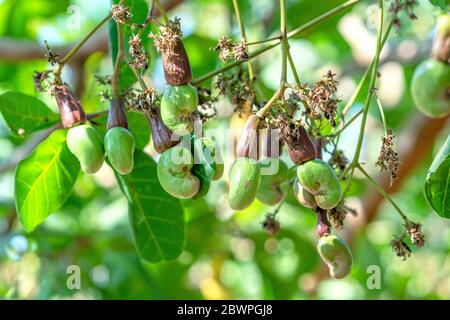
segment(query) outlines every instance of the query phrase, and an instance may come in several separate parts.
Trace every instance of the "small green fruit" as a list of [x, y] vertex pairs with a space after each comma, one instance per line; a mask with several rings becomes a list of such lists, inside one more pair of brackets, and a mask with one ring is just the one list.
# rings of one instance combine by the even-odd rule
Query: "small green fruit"
[[229, 197], [228, 201], [230, 206], [233, 210], [242, 210], [248, 207], [254, 200], [258, 191], [260, 182], [260, 168], [258, 164], [255, 160], [245, 157], [240, 157], [235, 160], [230, 170], [229, 177]]
[[198, 104], [198, 97], [196, 88], [189, 84], [178, 86], [168, 86], [164, 91], [161, 100], [161, 117], [165, 125], [175, 133], [179, 135], [186, 135], [193, 131], [193, 122], [191, 114], [196, 108]]
[[450, 66], [442, 62], [432, 59], [428, 59], [419, 64], [414, 73], [411, 84], [411, 91], [414, 102], [417, 108], [423, 113], [429, 117], [434, 118], [439, 118], [444, 117], [450, 113]]
[[332, 168], [325, 162], [319, 159], [314, 159], [298, 166], [297, 171], [297, 176], [300, 184], [309, 192], [313, 195], [319, 207], [326, 210], [334, 208], [339, 202], [341, 198], [341, 188], [339, 180]]
[[189, 150], [180, 146], [175, 146], [175, 147], [168, 149], [162, 153], [157, 166], [157, 175], [160, 183], [164, 190], [176, 198], [187, 199], [194, 197], [200, 191], [200, 180], [191, 172], [194, 162], [194, 158]]
[[296, 177], [293, 185], [294, 191], [294, 193], [299, 203], [303, 206], [307, 208], [314, 209], [318, 206], [314, 196], [303, 187], [299, 182], [298, 177]]
[[345, 277], [351, 272], [352, 260], [352, 255], [350, 250], [345, 242], [340, 238], [334, 235], [325, 235], [318, 240], [317, 249], [320, 255], [323, 260], [327, 265], [329, 269], [331, 277], [335, 279], [340, 279]]
[[80, 163], [82, 171], [88, 174], [96, 173], [101, 167], [104, 161], [104, 151], [102, 142], [100, 137], [96, 131], [91, 125], [83, 124], [69, 129], [67, 133], [67, 138], [66, 142], [69, 149], [77, 158]]
[[284, 197], [286, 193], [288, 188], [288, 184], [284, 182], [288, 179], [288, 168], [285, 162], [278, 158], [266, 158], [259, 161], [258, 164], [261, 170], [278, 167], [276, 173], [270, 175], [266, 174], [261, 174], [260, 186], [257, 195], [257, 199], [265, 204], [270, 205], [274, 205], [280, 202]]
[[106, 155], [110, 163], [114, 170], [123, 175], [127, 174], [131, 172], [133, 168], [133, 158], [135, 146], [135, 142], [134, 138], [130, 132], [126, 129], [121, 127], [114, 127], [109, 129], [105, 137], [105, 147]]

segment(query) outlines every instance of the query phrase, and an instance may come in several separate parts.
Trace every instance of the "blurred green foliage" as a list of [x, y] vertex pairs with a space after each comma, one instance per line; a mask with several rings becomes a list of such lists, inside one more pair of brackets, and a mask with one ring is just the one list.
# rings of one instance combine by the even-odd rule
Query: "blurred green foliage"
[[[422, 165], [414, 170], [394, 198], [413, 220], [423, 224], [427, 242], [426, 247], [416, 252], [405, 262], [396, 257], [390, 246], [392, 235], [401, 231], [401, 222], [390, 204], [383, 203], [375, 220], [363, 228], [357, 226], [363, 220], [349, 219], [341, 233], [358, 230], [353, 236], [354, 269], [348, 278], [337, 281], [323, 277], [323, 265], [315, 249], [315, 218], [312, 212], [300, 207], [291, 193], [277, 216], [283, 228], [276, 238], [267, 237], [260, 224], [265, 214], [275, 210], [256, 201], [250, 208], [235, 214], [226, 207], [226, 178], [214, 184], [205, 200], [183, 201], [187, 238], [185, 250], [179, 258], [171, 262], [152, 264], [143, 263], [139, 258], [133, 242], [126, 200], [120, 192], [111, 170], [105, 167], [97, 176], [79, 175], [74, 191], [64, 206], [30, 234], [26, 234], [16, 218], [13, 194], [14, 167], [1, 168], [0, 177], [0, 297], [40, 299], [69, 298], [120, 299], [210, 299], [222, 298], [261, 299], [398, 299], [425, 298], [449, 299], [450, 295], [450, 223], [434, 214], [424, 198], [423, 183], [433, 155], [429, 154]], [[329, 69], [338, 73], [344, 103], [367, 67], [359, 58], [365, 54], [370, 58], [372, 53], [363, 50], [369, 46], [365, 41], [352, 42], [344, 28], [353, 28], [352, 33], [375, 37], [372, 2], [363, 2], [291, 41], [294, 59], [303, 81], [310, 83], [317, 80]], [[107, 15], [109, 1], [0, 0], [0, 41], [4, 38], [33, 40], [40, 46], [45, 38], [52, 45], [72, 44]], [[380, 88], [379, 97], [385, 104], [387, 124], [397, 133], [400, 143], [408, 143], [408, 130], [414, 130], [414, 119], [418, 118], [408, 88], [415, 65], [428, 55], [430, 37], [434, 23], [433, 8], [428, 1], [419, 1], [416, 21], [402, 20], [403, 29], [391, 35], [383, 62], [386, 68], [380, 81], [397, 76], [402, 80]], [[186, 0], [169, 13], [181, 17], [186, 46], [195, 78], [214, 69], [221, 64], [211, 49], [220, 36], [230, 34], [236, 39], [240, 39], [231, 1], [225, 0]], [[55, 102], [46, 95], [34, 92], [32, 76], [34, 70], [46, 69], [46, 58], [17, 62], [5, 61], [0, 55], [0, 93], [11, 90], [35, 95], [56, 110]], [[279, 23], [277, 1], [264, 0], [260, 1], [238, 1], [250, 42], [276, 34]], [[81, 98], [88, 112], [107, 109], [98, 95], [101, 89], [95, 84], [94, 75], [106, 75], [112, 72], [111, 56], [93, 52], [84, 65], [84, 94]], [[297, 0], [288, 2], [288, 28], [293, 29], [345, 1]], [[264, 54], [254, 62], [258, 75], [256, 83], [261, 90], [259, 100], [267, 100], [279, 79], [279, 50], [275, 49]], [[377, 173], [373, 165], [377, 158], [382, 134], [381, 120], [374, 101], [371, 111], [363, 155], [372, 175]], [[4, 124], [0, 122], [0, 166], [9, 162], [28, 141], [10, 135]], [[151, 54], [150, 67], [147, 75], [158, 90], [164, 87], [161, 59], [149, 41], [148, 49]], [[356, 175], [349, 204], [360, 212], [368, 183]], [[359, 121], [342, 136], [341, 144], [348, 157], [352, 157]], [[77, 265], [81, 273], [81, 290], [69, 290], [67, 267]], [[381, 288], [370, 289], [367, 284], [371, 266], [377, 266], [381, 273]], [[81, 20], [80, 29], [74, 29], [68, 23], [68, 5], [76, 5]], [[208, 126], [223, 128], [229, 123], [228, 113], [213, 122]], [[72, 69], [62, 76], [73, 87]], [[448, 127], [436, 144], [435, 153], [449, 132]], [[221, 102], [220, 107], [231, 110], [229, 103]], [[362, 106], [356, 102], [351, 111], [356, 112]]]

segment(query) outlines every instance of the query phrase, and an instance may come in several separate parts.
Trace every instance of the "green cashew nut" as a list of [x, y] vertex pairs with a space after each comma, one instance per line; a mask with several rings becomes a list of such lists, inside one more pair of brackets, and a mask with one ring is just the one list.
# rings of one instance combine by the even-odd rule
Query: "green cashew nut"
[[426, 115], [432, 118], [439, 118], [444, 117], [450, 113], [450, 66], [442, 62], [432, 59], [428, 59], [419, 64], [414, 73], [411, 84], [411, 91], [414, 102], [417, 108]]
[[283, 183], [288, 179], [288, 168], [285, 162], [278, 158], [266, 158], [259, 161], [258, 164], [262, 170], [265, 168], [269, 170], [278, 166], [278, 170], [274, 174], [270, 175], [266, 174], [262, 174], [261, 177], [259, 189], [256, 196], [258, 200], [265, 204], [270, 205], [274, 205], [280, 202], [284, 197], [286, 193], [289, 186], [287, 183]]
[[352, 260], [352, 255], [350, 250], [345, 242], [340, 238], [334, 235], [326, 235], [321, 237], [317, 245], [317, 249], [322, 259], [327, 265], [329, 269], [331, 277], [335, 279], [341, 279], [347, 276], [351, 272]]
[[127, 174], [131, 172], [133, 168], [133, 158], [135, 146], [135, 141], [133, 135], [127, 129], [120, 127], [114, 127], [109, 129], [105, 137], [105, 147], [106, 155], [110, 163], [114, 170], [123, 175]]
[[318, 206], [314, 196], [302, 186], [299, 182], [298, 177], [296, 177], [293, 185], [294, 191], [294, 193], [299, 203], [303, 206], [307, 208], [314, 209]]
[[175, 133], [179, 135], [185, 135], [193, 131], [193, 122], [191, 114], [196, 108], [198, 104], [198, 95], [195, 87], [189, 84], [178, 86], [168, 86], [164, 91], [161, 100], [161, 117], [165, 125]]
[[339, 202], [341, 198], [341, 188], [339, 180], [334, 171], [327, 163], [319, 159], [314, 159], [298, 166], [297, 171], [297, 176], [300, 184], [309, 192], [314, 196], [318, 206], [321, 208], [326, 210], [334, 208]]
[[103, 144], [100, 137], [96, 131], [91, 125], [83, 124], [69, 129], [67, 133], [67, 138], [66, 142], [69, 149], [77, 158], [80, 163], [82, 171], [88, 174], [96, 173], [101, 167], [104, 161], [104, 153]]
[[244, 157], [240, 157], [235, 160], [229, 172], [229, 197], [228, 201], [230, 206], [233, 210], [242, 210], [248, 207], [255, 199], [260, 183], [260, 168], [257, 162], [250, 158]]
[[194, 197], [199, 192], [200, 186], [200, 180], [191, 171], [194, 164], [194, 158], [189, 150], [180, 146], [175, 146], [175, 147], [168, 149], [162, 153], [157, 166], [157, 173], [158, 179], [163, 189], [168, 193], [177, 198], [184, 199], [188, 199]]

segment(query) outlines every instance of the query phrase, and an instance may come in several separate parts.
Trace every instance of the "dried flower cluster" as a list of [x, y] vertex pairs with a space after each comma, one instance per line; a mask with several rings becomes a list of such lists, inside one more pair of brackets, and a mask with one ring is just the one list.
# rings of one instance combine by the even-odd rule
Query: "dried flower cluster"
[[263, 227], [263, 228], [267, 233], [267, 234], [271, 236], [275, 236], [280, 230], [281, 226], [279, 221], [275, 218], [276, 213], [271, 213], [266, 215], [264, 220], [261, 223]]
[[401, 11], [405, 11], [405, 12], [409, 19], [413, 20], [417, 19], [417, 17], [414, 12], [414, 7], [419, 3], [415, 0], [392, 0], [389, 10], [393, 18], [393, 23], [396, 28], [399, 29], [401, 28], [401, 22], [399, 17], [398, 16]]
[[111, 10], [112, 16], [112, 18], [115, 22], [123, 24], [127, 24], [131, 19], [133, 15], [132, 14], [127, 7], [124, 6], [119, 4], [117, 4], [112, 6]]
[[389, 173], [391, 178], [391, 184], [396, 180], [400, 163], [398, 153], [394, 149], [394, 143], [395, 137], [390, 129], [389, 129], [386, 136], [382, 137], [382, 144], [380, 153], [377, 161], [375, 165], [379, 167], [380, 171], [385, 171]]
[[33, 76], [34, 84], [35, 89], [40, 92], [44, 92], [48, 90], [50, 86], [50, 78], [49, 80], [50, 72], [46, 70], [41, 72], [35, 71]]
[[343, 227], [343, 223], [347, 215], [347, 214], [351, 214], [352, 216], [356, 216], [357, 214], [356, 210], [348, 207], [344, 204], [341, 202], [339, 205], [327, 211], [327, 217], [330, 224], [334, 229], [339, 230]]
[[219, 52], [219, 57], [221, 61], [226, 62], [231, 59], [238, 61], [247, 61], [249, 58], [246, 45], [243, 39], [239, 42], [235, 43], [230, 39], [222, 36], [219, 40], [217, 45], [212, 50]]
[[335, 74], [330, 71], [328, 71], [324, 78], [316, 83], [311, 87], [307, 84], [299, 88], [298, 94], [301, 100], [306, 101], [306, 114], [313, 119], [317, 119], [323, 116], [334, 126], [336, 125], [335, 119], [337, 110], [337, 104], [342, 100], [335, 97], [339, 83], [335, 78]]
[[217, 101], [217, 97], [212, 96], [211, 94], [211, 90], [204, 88], [197, 88], [197, 90], [199, 98], [199, 105], [197, 108], [197, 113], [203, 123], [215, 117], [217, 111], [215, 107], [215, 102]]
[[420, 248], [424, 246], [425, 242], [425, 237], [421, 230], [421, 224], [411, 222], [406, 228], [406, 232], [410, 237], [412, 242], [416, 247]]
[[182, 32], [181, 30], [180, 19], [176, 17], [174, 20], [170, 20], [166, 26], [161, 28], [159, 34], [149, 34], [149, 37], [153, 39], [155, 47], [157, 48], [158, 52], [167, 53], [172, 54], [177, 46], [178, 38], [182, 38]]
[[152, 114], [152, 109], [156, 102], [158, 98], [156, 92], [153, 88], [149, 88], [144, 91], [131, 91], [128, 95], [127, 103], [131, 109], [136, 111], [141, 112], [149, 119], [151, 118]]
[[411, 254], [411, 250], [408, 245], [404, 242], [402, 237], [393, 237], [395, 238], [391, 241], [391, 245], [393, 249], [397, 256], [402, 258], [403, 261], [407, 259]]
[[129, 43], [129, 52], [133, 60], [130, 64], [135, 68], [138, 69], [147, 69], [148, 67], [148, 57], [143, 46], [142, 47], [142, 42], [141, 38], [137, 35], [134, 35], [130, 38]]
[[250, 84], [247, 74], [242, 71], [242, 68], [236, 73], [231, 74], [227, 73], [223, 73], [219, 74], [215, 83], [215, 87], [219, 90], [220, 94], [229, 98], [231, 102], [237, 106], [237, 111], [241, 110], [245, 103], [249, 101], [253, 101], [255, 95], [251, 85]]
[[338, 149], [334, 149], [331, 155], [330, 164], [332, 167], [336, 168], [341, 172], [343, 172], [347, 166], [349, 162], [349, 161], [342, 150]]
[[60, 63], [61, 59], [60, 55], [56, 53], [53, 52], [49, 45], [47, 41], [44, 41], [46, 49], [46, 53], [45, 56], [50, 64], [50, 65], [54, 66]]

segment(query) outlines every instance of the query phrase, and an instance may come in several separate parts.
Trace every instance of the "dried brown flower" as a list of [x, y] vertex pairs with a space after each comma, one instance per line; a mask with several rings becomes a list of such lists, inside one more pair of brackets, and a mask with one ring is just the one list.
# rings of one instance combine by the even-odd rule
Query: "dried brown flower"
[[47, 41], [44, 41], [46, 48], [46, 52], [45, 56], [50, 64], [53, 66], [57, 64], [61, 61], [61, 59], [60, 55], [53, 52], [50, 47]]
[[247, 50], [247, 46], [244, 40], [242, 40], [239, 42], [235, 43], [230, 39], [225, 37], [221, 37], [218, 42], [218, 44], [212, 50], [219, 52], [219, 57], [221, 61], [226, 62], [230, 59], [233, 59], [237, 61], [247, 61], [249, 58]]
[[214, 118], [217, 112], [216, 108], [215, 107], [215, 102], [217, 101], [217, 97], [215, 97], [211, 96], [211, 90], [210, 90], [206, 88], [197, 88], [198, 95], [199, 99], [199, 104], [197, 108], [197, 113], [202, 122], [205, 122]]
[[130, 49], [129, 47], [129, 52], [133, 60], [130, 64], [135, 68], [138, 69], [147, 69], [148, 67], [148, 57], [146, 53], [144, 47], [143, 49], [141, 38], [137, 35], [135, 35], [130, 38], [129, 43]]
[[413, 223], [413, 222], [406, 226], [406, 231], [407, 233], [410, 237], [412, 242], [416, 247], [420, 248], [424, 246], [425, 242], [425, 237], [421, 230], [421, 224], [415, 223]]
[[35, 71], [33, 76], [34, 84], [36, 90], [42, 92], [46, 91], [48, 88], [49, 84], [47, 83], [49, 75], [49, 71], [46, 70], [41, 72]]
[[340, 172], [343, 172], [348, 164], [350, 162], [344, 154], [342, 150], [338, 149], [334, 149], [331, 156], [330, 163], [333, 167], [337, 168]]
[[247, 47], [243, 39], [241, 42], [236, 43], [233, 47], [232, 51], [234, 59], [237, 61], [246, 61], [250, 58], [249, 57], [247, 50]]
[[389, 173], [391, 178], [391, 184], [396, 180], [400, 163], [398, 153], [394, 149], [394, 143], [395, 137], [390, 129], [389, 129], [386, 136], [382, 137], [382, 144], [380, 154], [377, 161], [375, 165], [379, 167], [380, 171], [385, 171]]
[[248, 78], [248, 74], [244, 73], [240, 67], [238, 73], [228, 74], [222, 73], [218, 75], [217, 79], [215, 83], [215, 87], [219, 90], [220, 94], [228, 97], [233, 104], [237, 106], [235, 111], [239, 112], [248, 101], [253, 101], [255, 95], [249, 80]]
[[306, 115], [312, 118], [317, 119], [323, 116], [330, 121], [330, 122], [334, 127], [336, 125], [335, 118], [336, 117], [337, 105], [342, 99], [335, 97], [339, 82], [335, 80], [335, 75], [330, 70], [324, 77], [324, 78], [316, 83], [311, 87], [306, 84], [302, 87], [299, 88], [298, 94], [301, 100], [306, 101]]
[[411, 254], [411, 250], [405, 242], [404, 242], [402, 237], [393, 237], [395, 238], [391, 241], [391, 245], [393, 249], [397, 256], [402, 258], [403, 261], [407, 259]]
[[115, 22], [123, 24], [127, 24], [129, 22], [133, 15], [132, 14], [127, 7], [124, 6], [119, 4], [116, 4], [111, 7], [112, 18]]
[[351, 214], [352, 216], [356, 216], [357, 214], [356, 210], [353, 209], [348, 207], [345, 204], [341, 203], [339, 205], [327, 211], [327, 216], [329, 223], [330, 221], [331, 226], [337, 230], [339, 230], [343, 227], [343, 223], [347, 215], [347, 214]]
[[389, 12], [391, 13], [393, 21], [394, 26], [398, 29], [400, 29], [402, 25], [401, 26], [401, 21], [399, 17], [399, 13], [403, 11], [405, 12], [409, 19], [413, 20], [417, 19], [417, 17], [414, 12], [414, 7], [419, 3], [415, 0], [392, 0], [389, 8]]
[[267, 234], [271, 236], [275, 236], [279, 231], [281, 227], [281, 226], [278, 220], [275, 219], [275, 214], [267, 214], [265, 217], [265, 218], [261, 223], [263, 227], [263, 228], [267, 233]]

